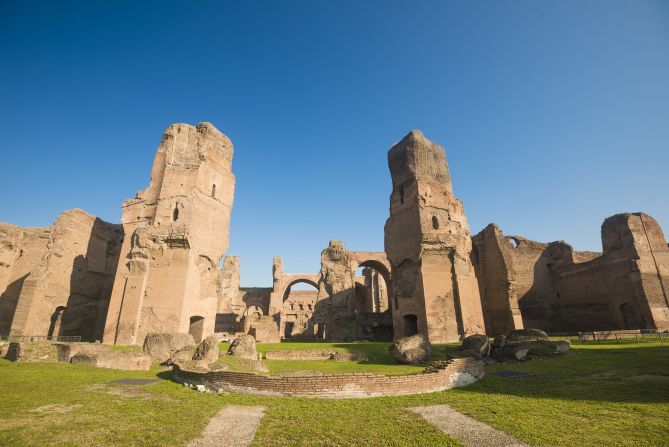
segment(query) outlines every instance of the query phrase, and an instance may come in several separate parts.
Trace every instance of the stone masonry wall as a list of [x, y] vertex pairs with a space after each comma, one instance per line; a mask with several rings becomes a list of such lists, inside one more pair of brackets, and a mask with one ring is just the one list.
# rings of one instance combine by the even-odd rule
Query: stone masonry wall
[[27, 256], [34, 260], [37, 254], [42, 255], [37, 264], [17, 262], [15, 268], [25, 271], [30, 267], [30, 273], [22, 277], [22, 282], [12, 317], [10, 310], [3, 317], [4, 325], [10, 327], [9, 336], [25, 336], [36, 335], [43, 336], [76, 335], [87, 341], [101, 339], [121, 243], [123, 238], [121, 226], [104, 222], [80, 210], [64, 211], [50, 228], [49, 237], [44, 247], [43, 240], [44, 233], [37, 231], [38, 236], [26, 245]]
[[393, 188], [390, 198], [390, 215], [385, 226], [385, 250], [392, 267], [393, 283], [391, 301], [394, 324], [395, 338], [416, 333], [423, 333], [433, 342], [450, 342], [459, 340], [465, 335], [484, 332], [484, 324], [477, 280], [471, 258], [472, 243], [462, 202], [456, 199], [453, 194], [450, 175], [443, 148], [427, 139], [418, 131], [412, 131], [388, 151], [388, 163], [392, 178]]
[[0, 223], [0, 336], [8, 336], [10, 332], [20, 294], [25, 280], [33, 269], [35, 268], [47, 251], [47, 246], [53, 227], [35, 228], [23, 228], [7, 223]]
[[347, 374], [326, 374], [319, 376], [264, 376], [255, 374], [224, 371], [213, 371], [205, 373], [183, 370], [176, 364], [173, 369], [173, 376], [177, 381], [193, 384], [205, 384], [233, 392], [265, 395], [332, 398], [354, 398], [404, 395], [435, 392], [468, 385], [480, 379], [484, 374], [483, 363], [471, 358], [452, 360], [446, 368], [432, 373], [389, 376], [363, 373]]
[[474, 237], [476, 267], [481, 291], [487, 331], [490, 335], [502, 334], [513, 328], [529, 327], [542, 329], [551, 332], [562, 332], [631, 329], [669, 329], [669, 304], [667, 297], [669, 282], [669, 249], [659, 226], [650, 216], [642, 213], [624, 213], [607, 218], [602, 226], [603, 253], [577, 252], [564, 242], [543, 244], [515, 236], [506, 238], [498, 227], [491, 225]]
[[127, 344], [141, 344], [147, 332], [191, 332], [197, 340], [213, 334], [219, 302], [219, 264], [228, 246], [230, 214], [233, 202], [235, 180], [231, 170], [233, 147], [230, 140], [209, 123], [201, 123], [196, 126], [173, 124], [165, 132], [155, 157], [149, 187], [124, 203], [122, 222], [127, 237], [123, 245], [106, 325], [104, 341], [108, 343]]

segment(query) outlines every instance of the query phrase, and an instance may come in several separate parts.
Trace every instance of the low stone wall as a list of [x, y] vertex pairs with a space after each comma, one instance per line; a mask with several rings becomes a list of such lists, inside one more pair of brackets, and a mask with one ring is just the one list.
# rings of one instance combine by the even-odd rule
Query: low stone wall
[[58, 361], [58, 351], [52, 342], [10, 342], [5, 357], [7, 360], [14, 361], [37, 361], [54, 362]]
[[240, 393], [281, 396], [336, 398], [355, 398], [404, 395], [435, 392], [468, 385], [475, 382], [484, 376], [483, 362], [470, 358], [450, 360], [446, 367], [435, 372], [417, 374], [392, 376], [363, 373], [347, 374], [328, 374], [309, 376], [269, 376], [238, 372], [222, 371], [196, 372], [179, 365], [173, 366], [173, 378], [179, 382], [204, 385], [211, 389]]

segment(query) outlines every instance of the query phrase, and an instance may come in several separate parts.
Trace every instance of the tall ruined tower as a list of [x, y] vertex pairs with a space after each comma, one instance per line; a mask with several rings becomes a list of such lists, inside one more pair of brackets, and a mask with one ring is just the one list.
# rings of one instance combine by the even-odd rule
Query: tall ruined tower
[[385, 225], [385, 251], [392, 265], [393, 284], [390, 303], [392, 309], [395, 338], [418, 333], [427, 335], [431, 342], [450, 342], [459, 340], [462, 336], [475, 333], [485, 333], [478, 286], [470, 256], [472, 248], [471, 238], [462, 203], [454, 197], [444, 148], [426, 139], [420, 131], [412, 131], [390, 149], [388, 159], [393, 185], [390, 201], [390, 216]]
[[602, 225], [603, 259], [618, 259], [618, 265], [625, 259], [626, 280], [611, 281], [615, 286], [607, 297], [614, 314], [619, 313], [622, 329], [655, 329], [663, 331], [669, 330], [669, 247], [659, 224], [650, 215], [641, 212], [618, 214], [607, 218]]
[[137, 194], [136, 198], [124, 202], [122, 220], [125, 236], [115, 280], [104, 333], [104, 343], [141, 344], [147, 332], [190, 332], [197, 340], [213, 332], [217, 306], [218, 266], [228, 247], [230, 214], [233, 203], [235, 179], [231, 171], [233, 145], [228, 138], [209, 123], [201, 123], [196, 126], [175, 123], [166, 130], [154, 159], [149, 187]]

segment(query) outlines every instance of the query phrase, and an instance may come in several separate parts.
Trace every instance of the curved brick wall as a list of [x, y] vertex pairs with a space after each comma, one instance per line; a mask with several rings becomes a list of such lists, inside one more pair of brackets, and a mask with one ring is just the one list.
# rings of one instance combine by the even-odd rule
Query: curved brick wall
[[469, 385], [484, 376], [483, 362], [470, 358], [454, 359], [443, 369], [431, 373], [391, 376], [362, 373], [348, 374], [327, 374], [315, 376], [271, 376], [225, 371], [194, 372], [177, 365], [173, 366], [173, 376], [175, 380], [185, 383], [206, 385], [211, 388], [221, 389], [232, 392], [280, 396], [292, 396], [338, 398], [392, 396], [434, 392]]

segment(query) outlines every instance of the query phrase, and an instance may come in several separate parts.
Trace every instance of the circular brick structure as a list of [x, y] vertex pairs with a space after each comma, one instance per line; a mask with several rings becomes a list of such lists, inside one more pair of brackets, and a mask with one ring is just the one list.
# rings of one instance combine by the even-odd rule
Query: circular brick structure
[[405, 395], [434, 392], [468, 385], [477, 381], [484, 375], [483, 362], [470, 358], [449, 360], [445, 367], [434, 372], [393, 376], [364, 373], [344, 374], [329, 374], [305, 376], [272, 376], [238, 372], [222, 371], [201, 372], [189, 370], [183, 366], [173, 365], [173, 377], [177, 382], [203, 385], [211, 389], [240, 393], [276, 396], [335, 398], [356, 398]]

